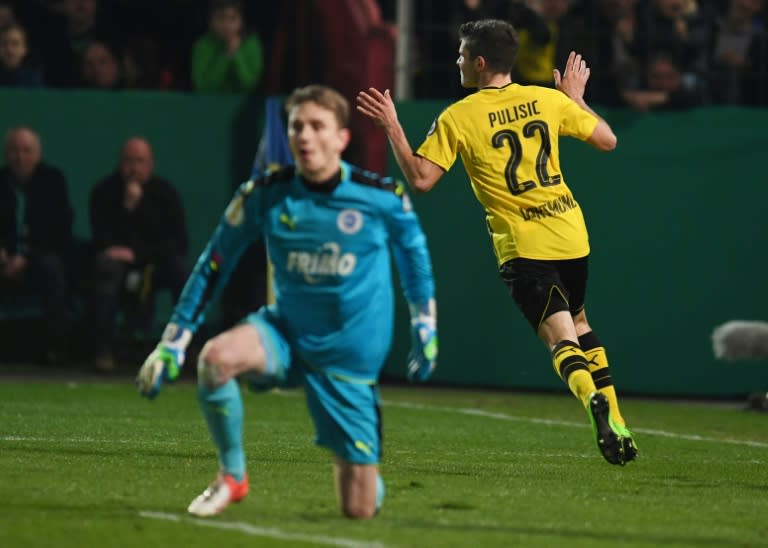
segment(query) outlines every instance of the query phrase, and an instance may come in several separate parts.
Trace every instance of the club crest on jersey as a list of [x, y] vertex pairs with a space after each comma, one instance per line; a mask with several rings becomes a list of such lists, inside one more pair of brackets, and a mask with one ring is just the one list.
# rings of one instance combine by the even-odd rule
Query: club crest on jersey
[[346, 234], [355, 234], [361, 230], [363, 223], [363, 217], [360, 211], [352, 209], [344, 209], [338, 214], [337, 221], [337, 225], [340, 231]]

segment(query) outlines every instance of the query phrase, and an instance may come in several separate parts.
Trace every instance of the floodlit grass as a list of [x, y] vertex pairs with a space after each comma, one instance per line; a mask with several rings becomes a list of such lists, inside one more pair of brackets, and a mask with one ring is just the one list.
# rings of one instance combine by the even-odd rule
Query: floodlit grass
[[509, 546], [766, 546], [768, 533], [768, 415], [744, 412], [739, 405], [626, 399], [621, 408], [637, 435], [641, 458], [623, 468], [607, 465], [594, 446], [586, 415], [571, 396], [397, 387], [383, 387], [384, 449], [382, 472], [389, 490], [382, 513], [369, 523], [343, 520], [336, 507], [329, 455], [312, 444], [313, 432], [301, 392], [246, 394], [246, 438], [252, 495], [214, 519], [188, 519], [184, 509], [216, 473], [216, 457], [196, 404], [194, 385], [186, 383], [166, 388], [155, 403], [140, 399], [131, 384], [82, 381], [28, 382], [0, 380], [0, 545], [6, 547], [136, 546], [141, 547], [284, 546], [437, 546], [476, 547]]

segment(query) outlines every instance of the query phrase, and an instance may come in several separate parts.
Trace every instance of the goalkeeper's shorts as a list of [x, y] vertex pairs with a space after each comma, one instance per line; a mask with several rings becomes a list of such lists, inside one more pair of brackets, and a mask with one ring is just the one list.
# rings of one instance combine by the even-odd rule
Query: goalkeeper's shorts
[[277, 387], [292, 388], [303, 386], [309, 411], [315, 427], [316, 443], [330, 450], [339, 457], [352, 464], [377, 464], [381, 458], [381, 418], [378, 387], [375, 382], [362, 381], [335, 373], [319, 370], [312, 367], [292, 353], [290, 344], [277, 325], [276, 319], [265, 307], [250, 315], [244, 320], [259, 333], [265, 355], [265, 375], [245, 374], [244, 379], [253, 390], [263, 390]]

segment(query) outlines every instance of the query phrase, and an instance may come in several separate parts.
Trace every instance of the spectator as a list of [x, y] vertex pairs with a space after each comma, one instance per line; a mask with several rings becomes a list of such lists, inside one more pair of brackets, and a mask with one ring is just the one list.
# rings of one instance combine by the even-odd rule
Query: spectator
[[18, 24], [11, 24], [5, 27], [0, 28], [0, 86], [19, 87], [40, 87], [43, 82], [42, 74], [39, 68], [34, 67], [29, 64], [27, 55], [28, 53], [27, 34], [24, 28]]
[[257, 34], [245, 32], [243, 22], [242, 3], [238, 0], [212, 0], [209, 21], [209, 31], [194, 42], [191, 57], [191, 72], [193, 88], [197, 91], [211, 93], [247, 93], [256, 89], [261, 80], [264, 62], [261, 40]]
[[[569, 0], [543, 0], [532, 4], [535, 14], [520, 9], [518, 19], [524, 14], [526, 25], [522, 25], [514, 19], [510, 19], [517, 28], [520, 42], [520, 49], [513, 72], [513, 77], [516, 82], [525, 85], [537, 85], [547, 87], [553, 87], [552, 80], [552, 73], [561, 61], [561, 36], [569, 27], [563, 21], [569, 10]], [[522, 3], [513, 2], [516, 7]]]
[[66, 179], [61, 171], [43, 161], [39, 135], [29, 127], [19, 126], [9, 130], [5, 137], [4, 147], [6, 166], [0, 169], [0, 284], [6, 289], [28, 289], [41, 297], [44, 314], [45, 328], [42, 332], [43, 357], [46, 362], [55, 363], [66, 358], [66, 337], [69, 327], [67, 308], [69, 293], [69, 276], [73, 246], [72, 225], [74, 216], [69, 197]]
[[142, 322], [138, 327], [147, 327], [152, 318], [155, 289], [170, 289], [174, 300], [178, 298], [188, 273], [186, 261], [187, 233], [184, 213], [179, 195], [174, 187], [166, 180], [154, 174], [154, 160], [150, 143], [142, 137], [132, 137], [123, 142], [118, 169], [98, 183], [90, 194], [90, 217], [94, 248], [96, 253], [92, 281], [90, 307], [96, 367], [104, 372], [114, 368], [113, 343], [117, 315], [121, 302], [127, 303], [126, 318], [128, 322]]
[[13, 3], [9, 0], [0, 0], [0, 28], [1, 28], [17, 23], [16, 15], [14, 10]]
[[120, 55], [116, 48], [100, 40], [92, 40], [85, 47], [82, 53], [81, 65], [82, 83], [84, 87], [106, 90], [123, 88], [123, 68]]
[[35, 36], [41, 47], [44, 65], [43, 69], [46, 79], [46, 85], [54, 87], [78, 87], [81, 83], [81, 58], [86, 47], [92, 40], [102, 37], [110, 37], [110, 40], [116, 40], [117, 32], [104, 22], [103, 12], [105, 6], [100, 5], [99, 0], [62, 0], [59, 6], [59, 13], [51, 13], [40, 22], [41, 28], [35, 29]]
[[759, 60], [751, 55], [760, 49], [755, 47], [764, 31], [762, 23], [757, 17], [764, 5], [763, 0], [729, 0], [725, 13], [716, 20], [712, 57], [712, 89], [714, 102], [733, 104], [743, 103], [752, 90], [750, 85], [744, 79], [759, 68]]
[[585, 91], [585, 98], [588, 102], [606, 106], [625, 106], [624, 100], [621, 96], [627, 74], [634, 74], [637, 62], [631, 51], [637, 23], [637, 0], [598, 0], [598, 3], [588, 3], [574, 4], [574, 8], [567, 13], [567, 24], [560, 25], [557, 60], [560, 63], [568, 54], [564, 47], [581, 52], [594, 68], [589, 77], [590, 85]]
[[663, 52], [659, 52], [650, 59], [644, 69], [643, 74], [638, 75], [636, 81], [627, 89], [623, 90], [622, 95], [627, 105], [637, 110], [643, 111], [660, 110], [676, 110], [689, 108], [703, 104], [705, 100], [702, 89], [697, 87], [698, 80], [687, 80], [673, 56]]
[[[208, 19], [207, 0], [167, 0], [160, 2], [156, 0], [113, 0], [109, 5], [109, 15], [112, 20], [119, 20], [124, 39], [122, 42], [125, 68], [124, 83], [126, 88], [136, 89], [191, 90], [190, 79], [190, 53], [193, 42], [207, 29]], [[259, 24], [263, 23], [265, 11], [269, 11], [265, 5], [253, 11], [259, 18]]]
[[707, 11], [699, 7], [696, 0], [654, 0], [648, 3], [640, 3], [640, 12], [634, 34], [633, 54], [639, 61], [639, 67], [650, 67], [655, 56], [660, 52], [664, 52], [666, 56], [672, 58], [674, 63], [684, 76], [689, 88], [704, 88], [708, 69], [708, 51], [711, 38], [712, 15]]
[[151, 36], [144, 34], [129, 37], [124, 50], [123, 61], [123, 83], [126, 88], [133, 89], [144, 89], [169, 90], [173, 84], [173, 73], [170, 67], [163, 60], [164, 55], [156, 40]]

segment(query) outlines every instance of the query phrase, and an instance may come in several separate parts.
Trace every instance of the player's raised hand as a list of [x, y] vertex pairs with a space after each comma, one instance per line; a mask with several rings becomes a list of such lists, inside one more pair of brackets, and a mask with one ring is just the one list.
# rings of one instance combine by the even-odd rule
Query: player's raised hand
[[170, 322], [166, 327], [160, 342], [147, 358], [140, 369], [135, 381], [140, 394], [149, 399], [153, 399], [157, 396], [164, 381], [171, 382], [175, 381], [179, 374], [184, 362], [186, 348], [192, 336], [191, 330], [180, 327]]
[[555, 87], [574, 100], [578, 100], [583, 98], [586, 85], [590, 75], [590, 70], [582, 56], [573, 51], [571, 51], [566, 62], [562, 75], [557, 68], [553, 71]]
[[357, 98], [357, 110], [372, 120], [372, 121], [386, 130], [388, 128], [398, 123], [397, 113], [389, 89], [386, 89], [383, 93], [374, 88], [369, 88], [368, 91], [359, 91]]
[[409, 381], [425, 382], [431, 375], [436, 366], [438, 351], [438, 340], [436, 320], [436, 306], [433, 298], [428, 302], [420, 305], [410, 304], [411, 314], [411, 337], [412, 347], [408, 356], [407, 371], [407, 377]]

